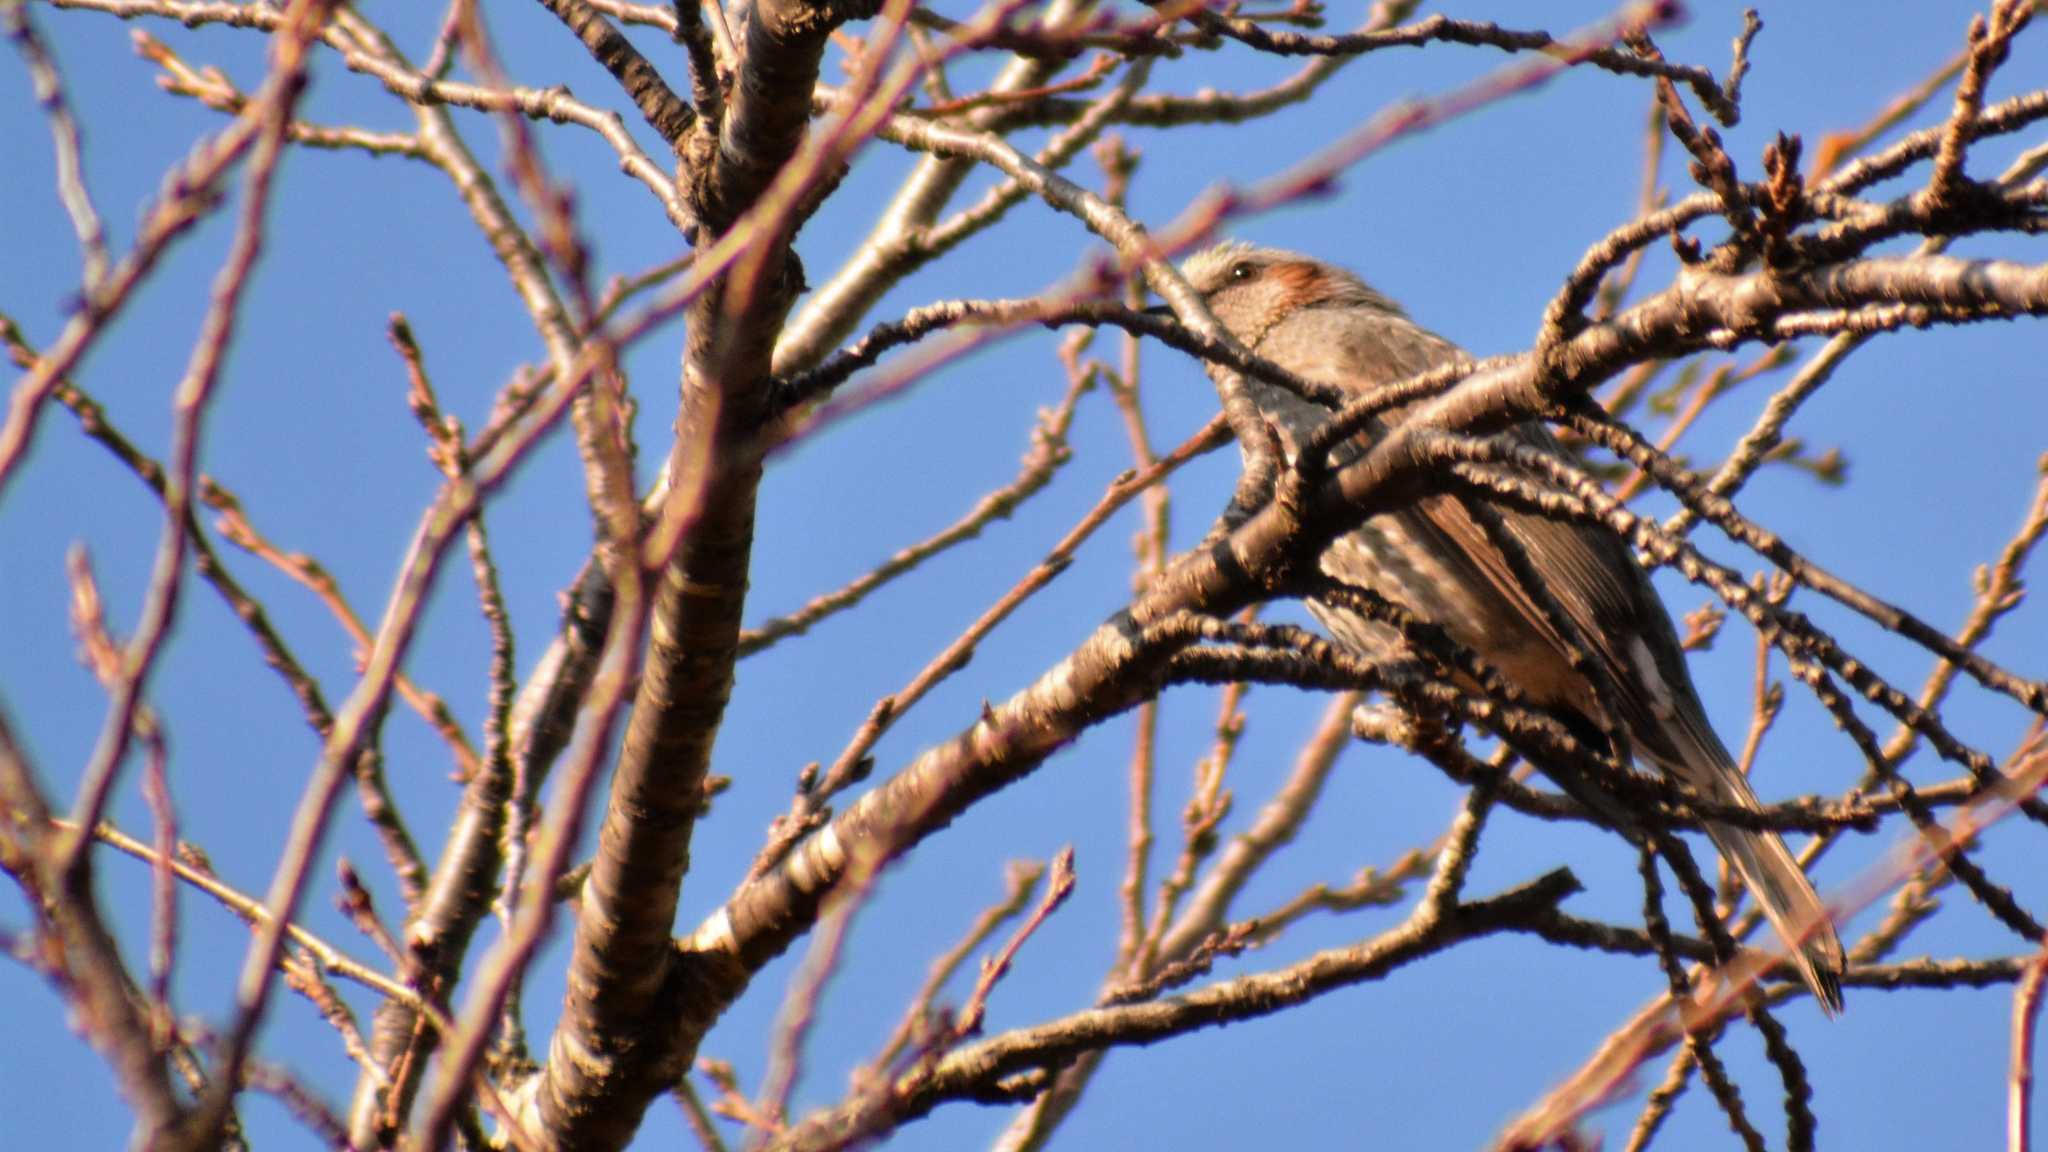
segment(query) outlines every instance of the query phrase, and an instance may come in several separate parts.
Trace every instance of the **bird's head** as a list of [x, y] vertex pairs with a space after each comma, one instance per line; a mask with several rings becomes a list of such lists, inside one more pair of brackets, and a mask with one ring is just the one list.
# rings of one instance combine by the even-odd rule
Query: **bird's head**
[[1181, 272], [1219, 320], [1235, 337], [1254, 347], [1273, 326], [1301, 310], [1323, 308], [1367, 309], [1404, 317], [1400, 308], [1347, 270], [1298, 253], [1227, 241], [1191, 256], [1181, 265]]

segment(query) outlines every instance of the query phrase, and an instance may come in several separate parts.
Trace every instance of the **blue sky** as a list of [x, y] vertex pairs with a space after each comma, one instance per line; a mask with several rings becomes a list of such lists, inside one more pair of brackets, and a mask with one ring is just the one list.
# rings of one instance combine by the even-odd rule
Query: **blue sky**
[[[376, 617], [415, 521], [437, 487], [383, 331], [394, 309], [410, 317], [446, 407], [476, 428], [509, 374], [541, 349], [488, 250], [438, 172], [398, 159], [295, 151], [280, 174], [273, 230], [207, 430], [204, 462], [280, 545], [320, 558], [364, 616]], [[1277, 1137], [1299, 1146], [1465, 1147], [1484, 1142], [1662, 984], [1651, 964], [1488, 940], [1301, 1010], [1110, 1059], [1065, 1134], [1073, 1147], [1240, 1147]], [[1328, 196], [1238, 224], [1235, 234], [1352, 265], [1424, 323], [1480, 354], [1522, 349], [1578, 253], [1634, 210], [1648, 85], [1583, 70], [1375, 155]], [[2048, 422], [2036, 323], [1891, 337], [1853, 358], [1792, 429], [1849, 457], [1851, 484], [1831, 489], [1782, 467], [1761, 474], [1742, 504], [1832, 570], [1949, 628], [1967, 612], [1971, 569], [1994, 557], [2024, 512]], [[1114, 721], [937, 836], [887, 877], [858, 927], [814, 1039], [799, 1105], [829, 1103], [893, 1024], [927, 964], [1000, 890], [1003, 861], [1077, 847], [1080, 887], [993, 997], [991, 1030], [1046, 1019], [1087, 1004], [1114, 949], [1131, 726]], [[743, 664], [713, 769], [737, 780], [699, 831], [678, 924], [685, 929], [732, 890], [804, 762], [832, 759], [879, 695], [899, 687], [1052, 544], [1129, 461], [1116, 414], [1100, 392], [1082, 402], [1072, 465], [1019, 517], [880, 593], [869, 606]], [[1060, 395], [1055, 336], [1033, 332], [1002, 343], [776, 461], [764, 486], [748, 619], [784, 612], [947, 523], [1015, 471], [1035, 411]], [[55, 794], [68, 797], [102, 720], [105, 697], [72, 656], [62, 556], [76, 542], [92, 553], [117, 630], [133, 627], [160, 521], [155, 499], [53, 408], [25, 471], [0, 499], [0, 700]], [[169, 728], [182, 828], [239, 887], [263, 888], [317, 745], [282, 685], [211, 590], [192, 581], [150, 696]], [[1852, 989], [1846, 1016], [1828, 1023], [1806, 1002], [1783, 1011], [1813, 1079], [1825, 1146], [1988, 1146], [2003, 1132], [2008, 991], [1893, 995]], [[1746, 174], [1776, 130], [1818, 136], [1858, 125], [1956, 51], [1972, 5], [1765, 3], [1740, 127], [1723, 132]], [[1348, 68], [1314, 103], [1249, 127], [1125, 133], [1144, 156], [1131, 197], [1139, 218], [1164, 223], [1200, 188], [1264, 175], [1314, 152], [1393, 99], [1445, 93], [1503, 63], [1491, 49], [1381, 52]], [[85, 125], [87, 174], [119, 250], [165, 170], [219, 115], [160, 93], [116, 19], [34, 7]], [[1134, 515], [1128, 511], [876, 749], [884, 773], [1037, 676], [1124, 599]], [[111, 1148], [129, 1128], [111, 1080], [38, 976], [0, 965], [0, 1133], [26, 1147]], [[1454, 813], [1460, 794], [1423, 764], [1354, 747], [1304, 834], [1242, 898], [1249, 913], [1427, 842]], [[86, 363], [80, 379], [145, 451], [167, 449], [168, 403], [230, 233], [218, 217], [186, 239]], [[0, 305], [41, 345], [58, 331], [78, 258], [54, 194], [49, 144], [17, 55], [0, 53]], [[540, 651], [592, 532], [572, 443], [558, 435], [518, 472], [489, 515], [524, 671]], [[1033, 203], [888, 295], [873, 320], [937, 298], [1027, 295], [1061, 279], [1101, 247], [1072, 220]], [[541, 132], [553, 171], [573, 183], [601, 272], [630, 272], [680, 252], [657, 207], [588, 133]], [[1485, 894], [1565, 862], [1588, 883], [1571, 910], [1633, 922], [1641, 898], [1620, 842], [1504, 816], [1479, 857], [1470, 890]], [[464, 565], [449, 564], [407, 670], [479, 730], [488, 647]], [[1766, 797], [1842, 789], [1862, 766], [1812, 699], [1795, 690], [1758, 773]], [[349, 642], [316, 602], [259, 561], [228, 558], [335, 701], [354, 683]], [[608, 81], [535, 5], [488, 5], [511, 73], [617, 105]], [[1240, 829], [1284, 770], [1322, 701], [1260, 688], [1231, 780]], [[384, 739], [390, 777], [430, 852], [457, 798], [446, 751], [413, 714], [395, 709]], [[816, 284], [857, 244], [908, 160], [876, 145], [798, 242]], [[178, 1005], [220, 1021], [247, 937], [218, 907], [188, 893]], [[1191, 766], [1209, 742], [1215, 693], [1176, 689], [1165, 702], [1156, 872], [1170, 861]], [[299, 1068], [337, 1103], [353, 1081], [337, 1040], [301, 999], [284, 997], [264, 1033], [264, 1056]], [[1148, 350], [1145, 400], [1157, 443], [1174, 444], [1214, 413], [1214, 395], [1194, 365]], [[752, 1087], [793, 957], [784, 957], [709, 1037], [703, 1053], [736, 1062]], [[671, 329], [632, 354], [644, 472], [665, 448], [681, 339]], [[1733, 626], [1693, 667], [1710, 710], [1732, 742], [1748, 715], [1752, 637]], [[404, 129], [402, 106], [320, 54], [308, 117]], [[135, 26], [254, 87], [263, 44], [249, 33], [145, 21]], [[1221, 973], [1269, 968], [1390, 926], [1398, 910], [1314, 920]], [[2014, 945], [1957, 893], [1907, 952], [1986, 956]], [[1270, 83], [1290, 66], [1233, 52], [1161, 65], [1159, 83], [1182, 90]], [[1192, 543], [1227, 493], [1236, 462], [1224, 452], [1191, 467], [1174, 489], [1176, 541]], [[985, 1146], [1010, 1113], [955, 1104], [895, 1138], [905, 1150]], [[1661, 44], [1671, 57], [1724, 69], [1738, 14], [1705, 3]], [[106, 854], [100, 888], [140, 971], [147, 871]], [[1722, 1046], [1761, 1126], [1777, 1121], [1776, 1082], [1753, 1035], [1738, 1028]], [[1994, 834], [1981, 861], [2039, 903], [2038, 828]], [[1963, 690], [1949, 720], [1997, 756], [2023, 724], [2016, 709]], [[2025, 605], [1985, 649], [2023, 674], [2042, 676], [2043, 608]], [[1703, 421], [1685, 447], [1715, 455], [1754, 417], [1769, 387], [1752, 383]], [[1927, 663], [1900, 641], [1849, 625], [1851, 647], [1910, 690]], [[1678, 1107], [1665, 1147], [1721, 1147], [1725, 1123], [1698, 1091]], [[350, 810], [330, 842], [398, 909], [375, 842]], [[273, 1105], [251, 1096], [244, 1112], [261, 1149], [312, 1145]], [[1992, 98], [2048, 80], [2040, 31], [2022, 38]], [[1818, 870], [1822, 888], [1852, 879], [1899, 831], [1848, 842]], [[557, 941], [528, 995], [529, 1030], [546, 1036], [561, 992]], [[417, 55], [433, 31], [432, 12], [369, 7]], [[369, 958], [322, 888], [306, 905], [311, 927]], [[689, 1140], [672, 1105], [657, 1101], [640, 1136], [646, 1148]], [[1560, 32], [1608, 14], [1595, 4], [1548, 4], [1540, 20]], [[1529, 5], [1470, 3], [1446, 12], [1526, 27]], [[1958, 246], [1962, 253], [2038, 261], [2040, 245], [2001, 239]], [[1992, 174], [2038, 134], [1973, 153], [1972, 172]], [[132, 831], [149, 826], [131, 774], [114, 813]], [[495, 160], [494, 127], [463, 114], [471, 145]], [[1659, 577], [1675, 612], [1697, 607], [1705, 593]], [[21, 929], [27, 915], [9, 887], [0, 925]], [[1632, 1112], [1598, 1117], [1617, 1147]], [[658, 36], [646, 49], [681, 75]], [[366, 1022], [373, 1003], [343, 988]]]

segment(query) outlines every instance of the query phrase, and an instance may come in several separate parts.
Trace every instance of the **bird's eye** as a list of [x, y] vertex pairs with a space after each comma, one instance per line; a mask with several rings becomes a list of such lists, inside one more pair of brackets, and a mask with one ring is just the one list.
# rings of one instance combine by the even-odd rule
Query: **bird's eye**
[[1253, 279], [1256, 274], [1256, 267], [1250, 262], [1241, 261], [1231, 266], [1228, 272], [1228, 279], [1233, 282], [1244, 282]]

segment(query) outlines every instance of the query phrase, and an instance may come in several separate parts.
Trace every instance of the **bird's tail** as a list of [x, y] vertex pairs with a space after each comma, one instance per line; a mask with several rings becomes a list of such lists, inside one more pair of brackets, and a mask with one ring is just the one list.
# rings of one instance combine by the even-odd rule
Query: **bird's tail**
[[[1774, 832], [1709, 822], [1705, 829], [1722, 857], [1732, 866], [1788, 948], [1803, 979], [1828, 1014], [1843, 1010], [1840, 979], [1846, 968], [1846, 957], [1828, 910], [1781, 838]], [[1714, 736], [1693, 731], [1687, 760], [1678, 763], [1655, 756], [1646, 756], [1710, 802], [1756, 812], [1761, 806], [1745, 777]]]

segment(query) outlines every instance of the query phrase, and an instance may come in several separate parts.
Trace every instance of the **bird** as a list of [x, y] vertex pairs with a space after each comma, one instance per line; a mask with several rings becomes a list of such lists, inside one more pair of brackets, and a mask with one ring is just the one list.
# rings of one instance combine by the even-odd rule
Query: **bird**
[[[1627, 544], [1602, 526], [1547, 517], [1493, 498], [1441, 491], [1367, 518], [1333, 538], [1317, 559], [1325, 577], [1376, 594], [1475, 653], [1530, 702], [1559, 718], [1571, 731], [1597, 733], [1627, 762], [1645, 763], [1707, 801], [1733, 809], [1759, 810], [1760, 802], [1705, 715], [1668, 612]], [[1458, 346], [1414, 323], [1402, 308], [1345, 268], [1295, 252], [1227, 241], [1186, 258], [1180, 271], [1218, 321], [1246, 348], [1301, 378], [1353, 396], [1468, 358]], [[1825, 905], [1777, 833], [1708, 820], [1704, 830], [1786, 943], [1793, 964], [1827, 1015], [1839, 1012], [1846, 957]], [[1306, 608], [1339, 645], [1382, 666], [1413, 666], [1417, 658], [1398, 628], [1310, 596]], [[1332, 410], [1286, 387], [1246, 376], [1240, 379], [1290, 462]], [[1396, 407], [1332, 453], [1337, 465], [1356, 457], [1407, 414]], [[1512, 442], [1567, 458], [1544, 424], [1530, 420], [1504, 433]], [[1585, 802], [1586, 783], [1553, 771], [1568, 791]], [[1527, 559], [1519, 564], [1497, 542], [1503, 529]], [[1593, 805], [1613, 813], [1617, 800], [1598, 796]], [[1558, 634], [1561, 623], [1577, 633], [1582, 645]], [[1226, 369], [1205, 365], [1218, 382]], [[1532, 592], [1522, 576], [1543, 584]]]

